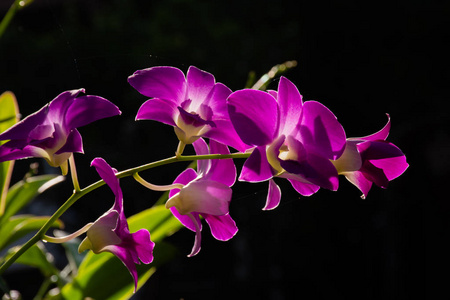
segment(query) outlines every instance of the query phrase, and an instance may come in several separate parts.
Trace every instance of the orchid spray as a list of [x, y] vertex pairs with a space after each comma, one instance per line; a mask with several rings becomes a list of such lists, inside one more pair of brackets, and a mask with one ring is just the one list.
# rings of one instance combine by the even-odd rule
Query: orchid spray
[[[121, 110], [110, 101], [98, 96], [83, 95], [84, 89], [63, 92], [37, 112], [6, 128], [0, 128], [0, 163], [33, 157], [42, 158], [51, 166], [60, 168], [63, 176], [70, 174], [74, 188], [73, 193], [54, 214], [28, 225], [35, 234], [18, 248], [13, 248], [1, 259], [0, 274], [4, 273], [14, 262], [26, 262], [31, 250], [38, 251], [40, 241], [51, 243], [70, 243], [85, 235], [78, 248], [81, 253], [91, 250], [79, 266], [64, 274], [52, 271], [55, 276], [56, 293], [67, 298], [89, 297], [102, 299], [118, 297], [129, 298], [151, 275], [158, 264], [169, 257], [170, 250], [161, 240], [184, 226], [194, 232], [194, 242], [189, 257], [200, 255], [203, 220], [216, 240], [228, 241], [237, 234], [238, 228], [230, 213], [230, 205], [234, 205], [233, 189], [236, 179], [245, 183], [268, 182], [268, 190], [264, 210], [276, 209], [282, 198], [281, 188], [275, 183], [275, 178], [285, 178], [301, 196], [311, 196], [321, 188], [336, 191], [339, 187], [339, 175], [346, 177], [366, 197], [373, 184], [384, 188], [408, 168], [405, 155], [397, 146], [387, 141], [392, 119], [378, 132], [365, 137], [348, 138], [337, 117], [324, 105], [317, 101], [304, 100], [295, 84], [284, 76], [279, 77], [277, 90], [258, 90], [266, 86], [267, 81], [279, 75], [277, 70], [285, 70], [294, 63], [288, 62], [267, 74], [251, 88], [233, 91], [223, 84], [216, 82], [214, 75], [193, 66], [189, 67], [185, 75], [180, 69], [168, 66], [152, 67], [137, 71], [128, 78], [129, 85], [148, 98], [137, 111], [136, 120], [151, 120], [172, 126], [179, 143], [174, 156], [121, 171], [114, 170], [103, 158], [97, 157], [91, 162], [101, 179], [85, 188], [80, 186], [73, 155], [84, 153], [81, 135], [77, 129], [100, 119], [121, 115]], [[79, 231], [67, 234], [47, 234], [50, 228], [61, 227], [59, 218], [81, 198], [106, 184], [114, 195], [114, 204], [94, 222], [83, 225]], [[118, 179], [132, 177], [140, 184], [154, 191], [164, 192], [153, 207], [127, 218], [124, 207], [129, 200], [123, 192]], [[0, 246], [5, 248], [20, 237], [3, 229], [14, 225], [13, 216], [21, 202], [13, 194], [18, 191], [6, 188], [7, 197], [0, 197], [3, 209], [0, 215]], [[153, 184], [144, 179], [152, 169], [183, 162], [192, 162], [166, 186]], [[96, 283], [101, 278], [113, 281], [109, 289], [96, 289]], [[185, 147], [193, 147], [194, 155], [184, 155]], [[245, 161], [239, 170], [234, 163], [241, 158]], [[39, 181], [41, 185], [51, 185], [48, 177]], [[120, 275], [125, 270], [132, 276], [122, 280]], [[14, 111], [11, 116], [0, 116], [8, 120], [15, 117]], [[112, 265], [118, 261], [122, 264], [117, 269]], [[104, 201], [112, 202], [109, 194]]]

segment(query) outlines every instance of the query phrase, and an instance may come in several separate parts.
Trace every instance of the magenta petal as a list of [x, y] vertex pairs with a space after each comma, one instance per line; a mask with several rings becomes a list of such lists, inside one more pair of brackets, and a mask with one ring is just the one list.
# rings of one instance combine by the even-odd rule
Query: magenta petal
[[280, 118], [280, 124], [279, 135], [283, 134], [287, 136], [294, 130], [297, 125], [299, 121], [303, 103], [302, 98], [297, 88], [294, 84], [284, 77], [281, 77], [279, 82], [277, 100], [279, 104]]
[[106, 251], [110, 252], [120, 259], [125, 266], [126, 266], [133, 278], [135, 285], [135, 290], [137, 289], [138, 277], [137, 270], [135, 264], [135, 262], [131, 254], [126, 248], [116, 245], [110, 245], [112, 246], [108, 246]]
[[173, 67], [167, 67], [155, 67], [136, 71], [133, 75], [129, 76], [128, 81], [136, 90], [147, 97], [158, 98], [175, 102], [178, 105], [185, 100], [186, 90], [186, 80], [182, 71]]
[[223, 144], [228, 145], [233, 148], [241, 152], [245, 152], [248, 149], [252, 147], [245, 144], [241, 139], [235, 130], [232, 123], [228, 120], [215, 120], [214, 122], [216, 126], [212, 128], [203, 135], [206, 137], [212, 139]]
[[281, 190], [277, 184], [275, 183], [273, 179], [270, 179], [269, 182], [268, 194], [266, 199], [266, 203], [263, 209], [264, 210], [270, 210], [274, 209], [279, 205], [281, 198]]
[[[185, 227], [194, 232], [196, 231], [196, 226], [194, 222], [190, 216], [188, 215], [181, 215], [175, 207], [171, 207], [170, 209], [172, 213]], [[201, 232], [202, 229], [202, 226], [199, 215], [198, 213], [191, 213], [191, 215], [198, 221], [198, 225]]]
[[364, 176], [362, 172], [356, 171], [354, 172], [344, 173], [345, 177], [360, 190], [363, 194], [361, 197], [364, 199], [366, 198], [368, 193], [370, 190], [372, 185], [372, 181], [371, 181]]
[[[119, 184], [119, 179], [115, 176], [115, 172], [109, 164], [102, 158], [94, 158], [92, 162], [91, 161], [91, 166], [94, 166], [96, 170], [100, 176], [110, 188], [113, 192], [116, 197], [116, 201], [117, 199], [121, 199], [123, 198], [122, 191]], [[123, 207], [122, 209], [118, 210], [120, 212], [119, 213], [123, 211]]]
[[[205, 213], [215, 215], [222, 215], [228, 213], [229, 209], [229, 203], [231, 200], [232, 191], [230, 187], [220, 182], [208, 180], [200, 180], [196, 181], [192, 181], [179, 192], [180, 203], [181, 202], [184, 209], [190, 212]], [[183, 214], [183, 209], [177, 208]], [[168, 201], [169, 204], [170, 199]]]
[[65, 123], [68, 128], [75, 128], [79, 127], [84, 126], [92, 122], [105, 118], [114, 116], [122, 114], [118, 107], [109, 101], [101, 97], [89, 95], [76, 98], [73, 102], [66, 114], [66, 123]]
[[[215, 84], [215, 80], [213, 75], [207, 72], [201, 70], [193, 66], [191, 66], [188, 70], [186, 77], [188, 87], [187, 92], [188, 93], [186, 98], [192, 100], [190, 108], [194, 111], [197, 111], [201, 104], [205, 102], [209, 98], [212, 93]], [[225, 104], [226, 97], [222, 99]]]
[[[209, 154], [209, 148], [207, 144], [204, 139], [200, 138], [192, 144], [194, 148], [197, 155], [205, 155]], [[197, 173], [200, 175], [204, 175], [209, 169], [211, 165], [211, 161], [209, 160], [198, 160], [197, 163]]]
[[67, 152], [69, 152], [84, 153], [83, 149], [82, 138], [78, 130], [77, 129], [73, 129], [69, 134], [67, 138], [66, 143], [54, 154], [59, 154]]
[[232, 238], [237, 233], [238, 229], [235, 222], [229, 214], [218, 216], [211, 215], [205, 214], [204, 217], [210, 228], [212, 236], [218, 240], [222, 241], [226, 241]]
[[289, 181], [295, 190], [299, 193], [304, 196], [310, 196], [318, 191], [321, 188], [317, 185], [311, 184], [300, 181], [293, 178], [288, 178]]
[[17, 145], [16, 141], [12, 140], [4, 144], [0, 148], [0, 162], [5, 162], [3, 161], [22, 159], [32, 157], [41, 157], [43, 156], [39, 153], [44, 150], [41, 149], [41, 148], [33, 146], [25, 146], [19, 148], [13, 147], [11, 147]]
[[[197, 174], [194, 169], [189, 168], [185, 170], [177, 176], [173, 183], [179, 183], [185, 185], [197, 178], [198, 175]], [[181, 190], [179, 189], [171, 189], [169, 193], [169, 198], [173, 196]]]
[[137, 113], [136, 120], [153, 120], [157, 121], [173, 126], [177, 126], [175, 121], [177, 116], [179, 115], [179, 111], [176, 103], [166, 100], [156, 98], [147, 101], [142, 104]]
[[[217, 159], [211, 161], [211, 165], [210, 169], [204, 178], [210, 180], [220, 182], [230, 187], [235, 183], [237, 173], [235, 165], [232, 159]], [[210, 154], [230, 154], [228, 147], [220, 143], [210, 140]]]
[[250, 156], [245, 162], [241, 171], [239, 179], [240, 181], [255, 182], [259, 182], [267, 180], [272, 178], [275, 174], [275, 172], [269, 163], [267, 159], [266, 150], [265, 146], [261, 146], [254, 149]]
[[306, 161], [281, 160], [280, 164], [287, 172], [295, 174], [305, 179], [310, 182], [323, 188], [329, 189], [334, 191], [338, 189], [339, 184], [337, 171], [332, 163], [327, 159], [321, 156], [311, 153], [309, 153]]
[[51, 122], [63, 124], [64, 122], [65, 116], [69, 109], [69, 108], [73, 103], [75, 99], [79, 93], [83, 93], [86, 91], [83, 89], [79, 89], [77, 90], [72, 90], [66, 91], [60, 94], [56, 97], [49, 103], [48, 118]]
[[267, 145], [273, 140], [278, 128], [278, 107], [275, 98], [268, 93], [257, 90], [246, 89], [232, 93], [228, 99], [228, 110], [231, 121], [237, 133], [241, 138], [243, 142], [249, 145], [256, 146]]
[[330, 110], [320, 103], [315, 101], [306, 101], [303, 105], [302, 113], [299, 128], [299, 134], [298, 138], [309, 152], [313, 152], [326, 158], [334, 160], [341, 156], [345, 148], [346, 140], [344, 129]]
[[30, 132], [34, 130], [37, 126], [42, 125], [46, 121], [48, 109], [48, 104], [38, 111], [26, 117], [22, 120], [11, 127], [2, 133], [0, 135], [0, 140], [28, 140]]
[[210, 109], [213, 113], [213, 118], [216, 120], [229, 120], [227, 105], [226, 100], [232, 91], [222, 83], [216, 83], [213, 89], [206, 100], [201, 104], [198, 111], [197, 111], [200, 115], [204, 117], [208, 116]]
[[129, 240], [127, 240], [127, 244], [131, 244], [135, 247], [132, 247], [136, 253], [137, 256], [142, 263], [147, 264], [151, 263], [153, 260], [153, 254], [154, 242], [151, 241], [149, 231], [145, 229], [140, 230], [131, 234]]

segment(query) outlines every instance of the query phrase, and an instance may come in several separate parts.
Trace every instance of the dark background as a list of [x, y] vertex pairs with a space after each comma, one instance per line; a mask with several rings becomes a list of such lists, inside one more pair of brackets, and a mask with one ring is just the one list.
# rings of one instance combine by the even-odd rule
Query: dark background
[[[331, 109], [341, 121], [349, 137], [362, 136], [378, 131], [386, 122], [385, 112], [392, 116], [392, 128], [389, 140], [399, 146], [407, 156], [410, 168], [386, 190], [373, 187], [366, 200], [359, 199], [360, 192], [343, 178], [338, 193], [322, 190], [310, 197], [301, 197], [284, 181], [278, 180], [283, 192], [282, 204], [274, 211], [262, 212], [267, 184], [237, 184], [230, 211], [240, 229], [236, 237], [226, 243], [213, 240], [206, 225], [203, 234], [202, 250], [195, 258], [185, 258], [192, 246], [194, 234], [184, 229], [168, 239], [181, 250], [176, 259], [158, 270], [134, 299], [382, 299], [431, 299], [448, 297], [448, 218], [450, 211], [448, 192], [450, 142], [446, 102], [449, 94], [449, 5], [446, 1], [367, 2], [363, 1], [202, 1], [186, 0], [152, 1], [146, 0], [84, 1], [35, 0], [32, 4], [19, 12], [0, 41], [0, 92], [11, 90], [17, 97], [21, 112], [25, 116], [37, 110], [65, 90], [83, 87], [88, 94], [101, 95], [121, 107], [122, 116], [103, 120], [81, 128], [86, 154], [76, 156], [81, 185], [85, 186], [97, 180], [97, 174], [88, 166], [95, 156], [102, 156], [113, 166], [121, 170], [173, 155], [177, 142], [172, 127], [149, 121], [134, 122], [136, 111], [146, 98], [129, 86], [126, 79], [136, 70], [159, 65], [171, 65], [186, 71], [192, 64], [215, 75], [216, 79], [234, 90], [243, 88], [251, 70], [259, 77], [274, 65], [295, 59], [299, 66], [284, 75], [296, 84], [306, 100], [318, 100]], [[79, 201], [63, 218], [69, 231], [94, 220], [111, 206], [112, 199], [101, 190]], [[121, 181], [125, 196], [125, 213], [130, 215], [151, 205], [159, 197], [128, 178]], [[30, 212], [50, 214], [68, 198], [71, 189], [69, 180], [40, 197]], [[181, 165], [146, 172], [144, 177], [156, 183], [169, 184], [185, 166]], [[28, 288], [13, 281], [15, 274], [9, 274], [11, 288], [19, 289], [26, 297], [39, 278], [28, 270]], [[20, 180], [32, 160], [18, 162], [13, 180]], [[4, 15], [11, 2], [1, 0], [0, 15]], [[41, 172], [57, 172], [41, 163]], [[276, 80], [269, 87], [276, 90]]]

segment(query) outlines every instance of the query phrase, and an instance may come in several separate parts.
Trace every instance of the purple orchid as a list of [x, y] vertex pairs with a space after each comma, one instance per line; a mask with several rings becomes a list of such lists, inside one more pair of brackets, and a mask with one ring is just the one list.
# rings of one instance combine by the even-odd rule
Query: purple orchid
[[406, 161], [406, 157], [400, 149], [395, 145], [386, 141], [390, 130], [391, 122], [388, 114], [388, 122], [380, 131], [368, 136], [356, 138], [348, 138], [345, 150], [342, 156], [337, 160], [333, 162], [339, 174], [343, 175], [362, 192], [362, 199], [366, 197], [373, 183], [382, 188], [386, 188], [389, 182], [404, 173], [409, 165]]
[[121, 114], [117, 106], [102, 97], [89, 95], [77, 97], [80, 92], [84, 93], [84, 89], [78, 89], [64, 92], [59, 95], [53, 100], [41, 109], [25, 118], [1, 134], [0, 135], [0, 140], [10, 140], [0, 147], [0, 162], [32, 157], [39, 157], [44, 158], [52, 167], [61, 167], [63, 174], [67, 174], [68, 166], [67, 161], [73, 152], [83, 153], [82, 137], [76, 128], [83, 126], [100, 119]]
[[80, 253], [86, 250], [90, 249], [96, 254], [103, 252], [110, 252], [119, 258], [128, 269], [134, 280], [135, 286], [135, 291], [137, 288], [138, 276], [135, 264], [140, 264], [140, 261], [145, 264], [150, 264], [153, 260], [153, 253], [154, 244], [150, 239], [150, 234], [147, 229], [142, 229], [134, 233], [130, 233], [128, 225], [123, 208], [123, 197], [121, 188], [119, 184], [119, 180], [115, 175], [116, 171], [102, 158], [95, 158], [91, 165], [95, 167], [100, 176], [112, 190], [115, 196], [115, 202], [112, 208], [95, 221], [88, 230], [86, 238], [83, 240], [78, 249]]
[[178, 139], [185, 144], [191, 144], [201, 137], [206, 137], [212, 139], [241, 151], [245, 151], [246, 147], [239, 138], [230, 122], [226, 104], [226, 99], [232, 91], [221, 83], [216, 83], [214, 76], [193, 66], [189, 68], [186, 77], [181, 70], [173, 67], [161, 66], [136, 71], [133, 75], [128, 78], [128, 82], [140, 93], [148, 97], [153, 97], [141, 106], [135, 120], [155, 120], [173, 126]]
[[265, 92], [251, 89], [246, 89], [234, 92], [228, 97], [228, 108], [231, 121], [242, 141], [248, 145], [254, 148], [250, 156], [245, 162], [238, 180], [252, 182], [269, 181], [269, 192], [264, 210], [272, 209], [278, 206], [281, 198], [281, 191], [274, 181], [273, 177], [280, 177], [288, 179], [294, 188], [302, 195], [308, 196], [316, 192], [321, 187], [333, 190], [338, 189], [338, 173], [330, 160], [334, 160], [340, 157], [344, 150], [346, 141], [344, 130], [332, 112], [323, 105], [315, 101], [307, 101], [303, 103], [302, 97], [294, 84], [284, 77], [280, 77], [278, 92], [274, 91]]
[[[212, 235], [218, 240], [225, 241], [230, 239], [236, 234], [238, 230], [234, 221], [229, 214], [229, 204], [231, 200], [232, 192], [231, 187], [234, 183], [236, 178], [236, 169], [232, 159], [218, 159], [216, 160], [201, 160], [197, 161], [197, 173], [194, 169], [189, 168], [184, 171], [175, 179], [174, 184], [181, 184], [184, 186], [180, 189], [172, 189], [169, 194], [169, 199], [166, 203], [166, 207], [170, 209], [175, 217], [178, 218], [183, 225], [196, 233], [195, 238], [195, 243], [189, 256], [194, 256], [200, 251], [201, 245], [201, 234], [202, 226], [200, 216], [204, 218], [210, 227]], [[209, 149], [204, 139], [198, 139], [193, 145], [195, 150], [198, 155], [211, 154], [230, 154], [228, 147], [211, 139]]]

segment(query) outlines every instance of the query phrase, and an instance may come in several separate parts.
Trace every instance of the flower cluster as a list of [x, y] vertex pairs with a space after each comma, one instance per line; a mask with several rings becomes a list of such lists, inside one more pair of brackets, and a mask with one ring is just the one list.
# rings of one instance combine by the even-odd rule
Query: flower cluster
[[[192, 145], [196, 153], [197, 169], [188, 168], [176, 177], [171, 185], [157, 186], [144, 181], [137, 173], [132, 174], [138, 182], [151, 189], [171, 191], [165, 205], [185, 227], [195, 232], [195, 243], [189, 256], [197, 255], [201, 247], [202, 218], [208, 224], [212, 234], [218, 240], [225, 241], [230, 239], [239, 231], [229, 209], [232, 198], [232, 188], [238, 175], [232, 155], [239, 154], [246, 159], [238, 176], [239, 182], [269, 182], [265, 210], [275, 209], [281, 201], [281, 190], [273, 178], [286, 178], [300, 195], [310, 196], [322, 188], [335, 191], [339, 188], [339, 175], [343, 175], [362, 192], [362, 198], [366, 197], [373, 183], [385, 189], [389, 182], [402, 174], [408, 167], [405, 155], [398, 147], [387, 141], [391, 123], [389, 116], [387, 124], [378, 132], [361, 138], [347, 138], [344, 130], [334, 114], [324, 105], [316, 101], [304, 101], [296, 86], [284, 76], [280, 78], [277, 90], [264, 91], [253, 89], [232, 91], [222, 83], [217, 83], [213, 75], [191, 65], [186, 75], [178, 68], [162, 66], [139, 70], [128, 78], [130, 85], [143, 95], [150, 98], [141, 105], [135, 120], [151, 120], [164, 123], [173, 127], [179, 143], [175, 158], [181, 158], [186, 145]], [[100, 119], [121, 114], [119, 109], [109, 101], [97, 96], [77, 96], [83, 89], [62, 93], [40, 110], [24, 119], [0, 135], [0, 140], [9, 140], [0, 147], [0, 162], [30, 157], [44, 158], [51, 166], [60, 167], [64, 175], [73, 167], [73, 152], [83, 153], [81, 136], [77, 128]], [[147, 264], [153, 260], [153, 243], [147, 230], [143, 229], [130, 234], [123, 208], [123, 196], [116, 173], [102, 158], [95, 158], [92, 163], [101, 177], [115, 194], [114, 206], [96, 221], [86, 227], [87, 235], [79, 247], [80, 251], [91, 249], [94, 253], [111, 252], [123, 262], [132, 275], [136, 286], [137, 282], [136, 264], [141, 262]], [[229, 146], [237, 151], [230, 154]]]

